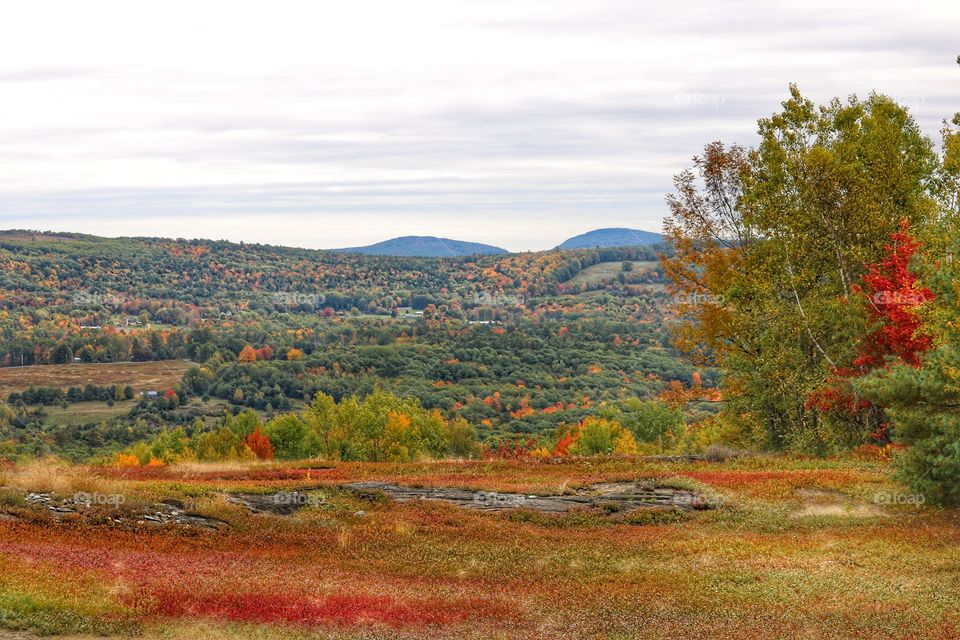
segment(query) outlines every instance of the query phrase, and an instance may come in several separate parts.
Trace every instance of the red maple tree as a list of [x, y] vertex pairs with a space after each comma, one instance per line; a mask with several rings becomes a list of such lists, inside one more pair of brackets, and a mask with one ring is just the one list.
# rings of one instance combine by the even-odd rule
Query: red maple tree
[[868, 325], [873, 328], [859, 341], [856, 357], [850, 365], [834, 367], [822, 385], [808, 396], [804, 406], [824, 412], [834, 412], [855, 420], [872, 415], [876, 417], [872, 437], [879, 441], [888, 439], [888, 425], [880, 409], [856, 394], [851, 383], [853, 379], [867, 375], [871, 371], [899, 361], [915, 367], [919, 367], [921, 354], [931, 347], [932, 338], [921, 330], [922, 322], [916, 308], [934, 297], [932, 292], [918, 283], [918, 278], [909, 268], [910, 261], [920, 248], [920, 243], [911, 235], [908, 221], [902, 220], [898, 232], [891, 234], [891, 242], [884, 247], [885, 257], [879, 262], [867, 266], [867, 273], [863, 279], [863, 286], [855, 285], [851, 288], [855, 294], [863, 297], [867, 303]]
[[885, 246], [886, 256], [881, 262], [868, 266], [868, 272], [864, 279], [871, 318], [879, 327], [867, 335], [860, 345], [860, 354], [853, 364], [858, 367], [868, 369], [885, 366], [888, 357], [892, 356], [915, 367], [920, 366], [920, 355], [931, 347], [931, 337], [921, 332], [921, 320], [915, 308], [935, 297], [931, 290], [918, 284], [918, 277], [908, 269], [910, 261], [920, 247], [920, 243], [910, 235], [908, 222], [903, 220], [899, 231], [891, 235], [892, 243]]

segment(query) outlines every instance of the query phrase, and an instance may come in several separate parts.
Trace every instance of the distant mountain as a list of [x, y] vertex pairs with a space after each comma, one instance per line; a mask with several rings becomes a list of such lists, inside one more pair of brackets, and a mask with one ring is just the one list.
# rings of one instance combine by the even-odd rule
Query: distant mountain
[[505, 254], [506, 250], [499, 247], [478, 243], [454, 240], [429, 236], [406, 236], [392, 239], [366, 246], [337, 249], [333, 250], [342, 253], [355, 253], [371, 255], [414, 257], [452, 257], [474, 255]]
[[606, 247], [645, 246], [663, 242], [663, 236], [657, 233], [640, 230], [624, 228], [604, 228], [587, 232], [568, 239], [557, 247], [561, 249], [573, 249]]

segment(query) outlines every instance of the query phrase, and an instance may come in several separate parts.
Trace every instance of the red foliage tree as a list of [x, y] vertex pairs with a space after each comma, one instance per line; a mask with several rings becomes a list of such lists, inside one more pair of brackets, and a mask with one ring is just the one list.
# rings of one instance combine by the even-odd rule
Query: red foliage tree
[[510, 459], [523, 459], [528, 458], [536, 446], [536, 441], [532, 439], [528, 439], [524, 441], [517, 439], [512, 441], [501, 441], [496, 449], [486, 451], [485, 457], [489, 458]]
[[918, 283], [918, 277], [908, 269], [910, 261], [920, 248], [920, 244], [910, 233], [908, 221], [903, 220], [897, 233], [891, 234], [891, 243], [885, 245], [885, 256], [880, 262], [868, 265], [862, 288], [856, 284], [851, 290], [866, 299], [869, 331], [859, 342], [857, 355], [849, 366], [838, 366], [833, 369], [824, 384], [808, 396], [805, 406], [825, 412], [834, 412], [855, 420], [873, 415], [876, 429], [872, 435], [876, 440], [886, 440], [888, 425], [880, 409], [856, 395], [850, 381], [878, 368], [889, 366], [890, 362], [902, 362], [919, 368], [921, 354], [930, 348], [933, 338], [922, 332], [921, 321], [916, 308], [934, 297], [932, 292]]
[[243, 438], [244, 444], [253, 452], [257, 459], [268, 460], [274, 458], [274, 452], [271, 441], [267, 435], [262, 432], [260, 425], [257, 425], [254, 432]]
[[579, 437], [580, 433], [580, 429], [576, 429], [569, 432], [559, 439], [552, 453], [552, 455], [560, 457], [565, 457], [569, 455], [569, 450], [573, 444], [575, 444]]
[[871, 319], [880, 326], [865, 337], [860, 346], [860, 356], [853, 362], [856, 367], [871, 369], [885, 365], [887, 357], [892, 356], [915, 367], [920, 366], [920, 355], [931, 347], [931, 336], [921, 333], [921, 320], [916, 311], [916, 307], [933, 298], [933, 294], [928, 288], [920, 286], [916, 275], [909, 270], [910, 260], [920, 248], [920, 243], [910, 235], [908, 222], [903, 220], [899, 231], [891, 236], [893, 243], [885, 246], [887, 257], [879, 263], [868, 266], [868, 273], [864, 278]]

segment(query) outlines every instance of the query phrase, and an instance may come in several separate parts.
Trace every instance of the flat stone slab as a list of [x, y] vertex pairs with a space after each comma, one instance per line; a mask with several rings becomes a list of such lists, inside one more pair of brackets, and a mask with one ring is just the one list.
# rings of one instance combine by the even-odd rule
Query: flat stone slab
[[429, 488], [407, 487], [380, 482], [357, 482], [340, 486], [361, 496], [373, 497], [382, 494], [400, 502], [422, 500], [452, 503], [464, 508], [496, 511], [512, 509], [527, 509], [551, 513], [561, 513], [577, 508], [588, 508], [615, 505], [621, 511], [655, 507], [689, 510], [714, 508], [712, 504], [693, 491], [673, 488], [652, 486], [646, 483], [634, 482], [602, 483], [578, 490], [571, 494], [547, 495], [490, 492], [452, 488]]
[[[226, 523], [216, 519], [188, 513], [179, 502], [161, 502], [132, 509], [127, 509], [120, 511], [115, 508], [115, 512], [111, 519], [116, 524], [131, 524], [164, 525], [169, 524], [217, 529]], [[32, 492], [27, 494], [25, 500], [28, 504], [45, 509], [58, 519], [71, 514], [83, 514], [95, 506], [118, 507], [124, 503], [121, 501], [99, 502], [97, 496], [78, 493], [72, 498], [57, 498], [48, 493], [38, 493]]]
[[301, 491], [291, 491], [264, 494], [250, 493], [233, 493], [225, 494], [224, 498], [229, 502], [243, 506], [253, 513], [280, 515], [291, 515], [302, 508], [308, 506], [317, 506], [325, 503], [325, 499], [322, 494], [308, 493]]

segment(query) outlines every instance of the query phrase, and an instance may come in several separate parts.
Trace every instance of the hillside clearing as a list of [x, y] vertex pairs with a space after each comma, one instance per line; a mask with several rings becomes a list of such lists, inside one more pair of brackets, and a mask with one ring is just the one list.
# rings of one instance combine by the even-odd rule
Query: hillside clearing
[[[606, 281], [615, 280], [620, 273], [624, 273], [622, 265], [624, 261], [604, 262], [588, 266], [570, 280], [568, 284], [579, 285], [585, 283], [589, 285], [596, 285]], [[657, 267], [659, 263], [655, 261], [625, 261], [633, 264], [633, 271], [625, 273], [626, 276], [636, 276]]]
[[87, 384], [102, 386], [117, 384], [132, 386], [135, 392], [167, 389], [179, 382], [185, 372], [196, 364], [181, 360], [168, 360], [166, 361], [106, 363], [80, 363], [57, 365], [34, 365], [22, 367], [10, 367], [0, 368], [0, 397], [4, 397], [13, 392], [21, 392], [31, 386], [38, 387], [54, 387], [64, 389], [74, 386], [81, 387]]

